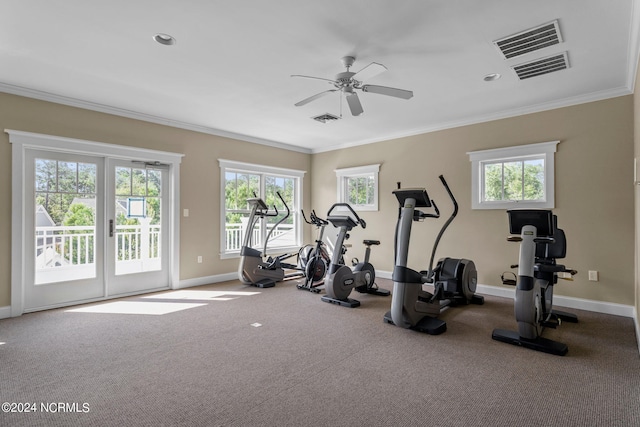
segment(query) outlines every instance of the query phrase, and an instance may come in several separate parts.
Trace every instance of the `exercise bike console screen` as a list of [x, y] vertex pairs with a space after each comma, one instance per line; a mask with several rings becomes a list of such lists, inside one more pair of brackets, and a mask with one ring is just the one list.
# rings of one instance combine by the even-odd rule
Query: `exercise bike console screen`
[[405, 189], [399, 189], [392, 192], [395, 194], [399, 202], [400, 206], [404, 206], [406, 199], [412, 198], [416, 200], [416, 204], [415, 207], [431, 207], [432, 205], [428, 195], [425, 188], [409, 188]]
[[538, 237], [547, 237], [553, 235], [553, 218], [552, 211], [539, 209], [537, 210], [515, 209], [517, 210], [508, 210], [510, 233], [514, 235], [520, 235], [524, 225], [531, 225], [536, 227]]

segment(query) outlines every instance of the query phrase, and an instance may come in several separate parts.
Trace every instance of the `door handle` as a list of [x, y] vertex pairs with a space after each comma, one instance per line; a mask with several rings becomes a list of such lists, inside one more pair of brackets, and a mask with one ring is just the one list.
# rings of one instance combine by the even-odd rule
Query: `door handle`
[[109, 221], [109, 237], [113, 237], [114, 235], [114, 221], [115, 220], [111, 219]]

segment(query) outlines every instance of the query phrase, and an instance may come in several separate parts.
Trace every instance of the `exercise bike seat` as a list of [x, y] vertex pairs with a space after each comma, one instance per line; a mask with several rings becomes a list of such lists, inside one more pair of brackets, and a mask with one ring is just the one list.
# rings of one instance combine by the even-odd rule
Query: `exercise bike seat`
[[374, 245], [380, 245], [380, 241], [378, 240], [363, 240], [363, 244], [367, 246]]

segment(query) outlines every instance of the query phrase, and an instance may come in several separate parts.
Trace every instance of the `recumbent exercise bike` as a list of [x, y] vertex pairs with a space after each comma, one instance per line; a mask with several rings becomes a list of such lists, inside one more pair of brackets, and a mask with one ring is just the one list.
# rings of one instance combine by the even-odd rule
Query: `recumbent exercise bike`
[[516, 286], [514, 310], [518, 328], [518, 332], [501, 329], [495, 329], [492, 334], [492, 339], [551, 354], [563, 356], [568, 352], [568, 345], [541, 337], [545, 327], [556, 328], [563, 321], [578, 323], [577, 315], [552, 309], [553, 297], [553, 287], [558, 279], [558, 273], [569, 273], [571, 277], [578, 272], [559, 264], [556, 260], [566, 257], [566, 237], [564, 231], [557, 227], [557, 218], [550, 210], [534, 209], [508, 210], [510, 234], [507, 241], [520, 243], [519, 263], [510, 267], [518, 269], [518, 275], [516, 280], [503, 279], [504, 284]]

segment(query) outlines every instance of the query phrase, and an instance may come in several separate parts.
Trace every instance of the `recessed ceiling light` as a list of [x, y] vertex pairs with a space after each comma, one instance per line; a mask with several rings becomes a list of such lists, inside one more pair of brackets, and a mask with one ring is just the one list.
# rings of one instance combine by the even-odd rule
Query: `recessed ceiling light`
[[497, 73], [492, 73], [484, 76], [484, 81], [489, 82], [497, 80], [500, 78], [501, 78], [501, 74]]
[[157, 42], [164, 45], [173, 45], [177, 42], [175, 38], [167, 34], [161, 33], [159, 33], [155, 35], [154, 34], [153, 39]]

